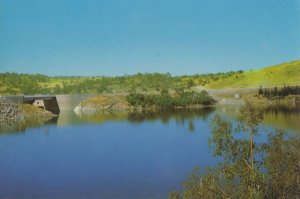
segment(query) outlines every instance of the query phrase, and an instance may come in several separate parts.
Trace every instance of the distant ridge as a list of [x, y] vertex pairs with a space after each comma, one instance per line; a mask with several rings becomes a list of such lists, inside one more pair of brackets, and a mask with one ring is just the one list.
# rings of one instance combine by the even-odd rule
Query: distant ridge
[[258, 70], [248, 71], [211, 82], [205, 87], [210, 88], [238, 88], [257, 87], [261, 86], [266, 87], [274, 86], [293, 85], [300, 85], [300, 60], [296, 60], [291, 62], [266, 67]]

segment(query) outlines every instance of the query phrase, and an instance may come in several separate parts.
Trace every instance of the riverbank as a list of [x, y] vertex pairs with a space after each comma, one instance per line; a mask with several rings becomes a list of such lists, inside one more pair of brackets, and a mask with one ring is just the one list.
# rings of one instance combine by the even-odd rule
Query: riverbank
[[215, 104], [215, 100], [207, 94], [204, 90], [200, 92], [190, 91], [184, 91], [176, 93], [145, 94], [139, 93], [133, 93], [126, 95], [104, 95], [98, 96], [82, 101], [79, 105], [75, 107], [74, 112], [90, 112], [113, 111], [157, 111], [171, 109], [197, 109], [205, 107], [210, 107]]
[[270, 97], [256, 96], [250, 95], [245, 97], [245, 100], [249, 102], [254, 106], [278, 106], [295, 107], [299, 107], [300, 105], [300, 95], [290, 95], [283, 97]]
[[[172, 109], [192, 109], [203, 108], [203, 107], [220, 105], [241, 106], [245, 105], [246, 102], [248, 102], [255, 106], [269, 106], [280, 105], [292, 107], [300, 106], [300, 95], [291, 95], [284, 97], [277, 97], [269, 98], [257, 95], [257, 88], [245, 88], [243, 89], [228, 89], [208, 90], [207, 93], [214, 98], [216, 102], [215, 104], [209, 105], [194, 104], [185, 106], [173, 106]], [[121, 95], [102, 95], [90, 98], [83, 101], [75, 107], [74, 112], [90, 112], [113, 111], [137, 111], [148, 110], [153, 111], [162, 109], [163, 108], [155, 105], [149, 106], [144, 106], [140, 105], [136, 106], [133, 106], [129, 104], [125, 94]]]
[[223, 105], [238, 106], [245, 105], [246, 101], [254, 106], [262, 107], [275, 106], [280, 106], [295, 107], [300, 106], [300, 96], [298, 95], [291, 95], [283, 97], [273, 97], [269, 98], [261, 96], [249, 94], [247, 95], [241, 96], [240, 98], [236, 98], [232, 97], [222, 98], [218, 100], [218, 105]]
[[[293, 95], [270, 97], [265, 97], [261, 95], [258, 95], [259, 88], [253, 87], [249, 88], [237, 88], [215, 89], [207, 89], [208, 94], [214, 98], [217, 102], [218, 105], [223, 105], [236, 106], [245, 105], [246, 102], [248, 102], [254, 106], [274, 106], [278, 105], [282, 106], [295, 107], [300, 106], [300, 95]], [[199, 90], [204, 89], [203, 87], [198, 87], [194, 90]], [[283, 87], [277, 86], [278, 90], [279, 89]], [[272, 89], [272, 86], [271, 88], [268, 89]]]

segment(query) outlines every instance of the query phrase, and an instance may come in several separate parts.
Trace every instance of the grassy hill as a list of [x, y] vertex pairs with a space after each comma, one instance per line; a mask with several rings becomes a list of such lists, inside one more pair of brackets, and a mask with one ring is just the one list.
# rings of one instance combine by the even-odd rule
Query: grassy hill
[[206, 87], [209, 88], [238, 88], [257, 87], [261, 86], [265, 87], [274, 86], [281, 86], [285, 84], [288, 85], [300, 85], [300, 60], [296, 60], [288, 63], [278, 64], [280, 65], [271, 66], [257, 70], [249, 71], [234, 75], [225, 78], [221, 78], [215, 81], [210, 82]]
[[181, 76], [171, 76], [170, 74], [150, 73], [120, 76], [114, 77], [97, 76], [91, 77], [69, 76], [62, 76], [54, 77], [38, 74], [0, 73], [0, 95], [31, 94], [71, 94], [94, 93], [115, 93], [146, 92], [150, 93], [157, 92], [164, 90], [175, 91], [179, 89], [208, 88], [222, 89], [223, 88], [239, 88], [279, 86], [288, 85], [300, 85], [300, 60], [295, 61], [252, 71], [232, 71], [224, 73], [187, 75]]

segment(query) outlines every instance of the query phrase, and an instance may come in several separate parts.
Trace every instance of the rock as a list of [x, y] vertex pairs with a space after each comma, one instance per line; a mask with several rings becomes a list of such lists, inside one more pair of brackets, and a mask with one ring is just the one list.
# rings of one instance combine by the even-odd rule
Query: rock
[[80, 112], [82, 110], [82, 106], [80, 105], [79, 105], [74, 108], [74, 112]]
[[11, 101], [5, 98], [1, 97], [0, 100], [0, 122], [4, 122], [8, 121], [21, 119], [24, 118], [24, 114], [23, 113], [17, 105]]

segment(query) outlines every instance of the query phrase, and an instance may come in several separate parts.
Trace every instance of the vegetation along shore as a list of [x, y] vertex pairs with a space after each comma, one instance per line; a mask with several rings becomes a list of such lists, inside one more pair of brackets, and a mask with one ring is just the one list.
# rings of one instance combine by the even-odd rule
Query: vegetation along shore
[[[115, 77], [93, 76], [95, 77], [74, 77], [70, 76], [51, 77], [39, 74], [0, 73], [0, 95], [37, 94], [93, 94], [97, 93], [98, 96], [93, 98], [82, 101], [75, 109], [77, 111], [85, 111], [92, 112], [112, 110], [155, 110], [162, 109], [195, 108], [205, 106], [211, 106], [215, 104], [232, 105], [243, 105], [247, 101], [255, 105], [268, 105], [277, 104], [295, 106], [299, 103], [299, 92], [300, 78], [300, 60], [294, 61], [273, 66], [266, 67], [259, 70], [241, 71], [232, 71], [224, 73], [172, 76], [168, 74], [151, 73], [119, 76]], [[25, 112], [31, 112], [25, 108]], [[34, 116], [37, 113], [29, 113]]]
[[76, 112], [83, 111], [91, 112], [106, 111], [114, 111], [127, 110], [131, 111], [142, 110], [160, 110], [184, 108], [194, 108], [213, 105], [216, 101], [205, 91], [198, 92], [192, 91], [187, 91], [181, 90], [171, 94], [167, 90], [157, 94], [149, 94], [135, 93], [131, 93], [125, 96], [116, 95], [112, 96], [99, 96], [86, 100], [82, 102], [74, 109]]

